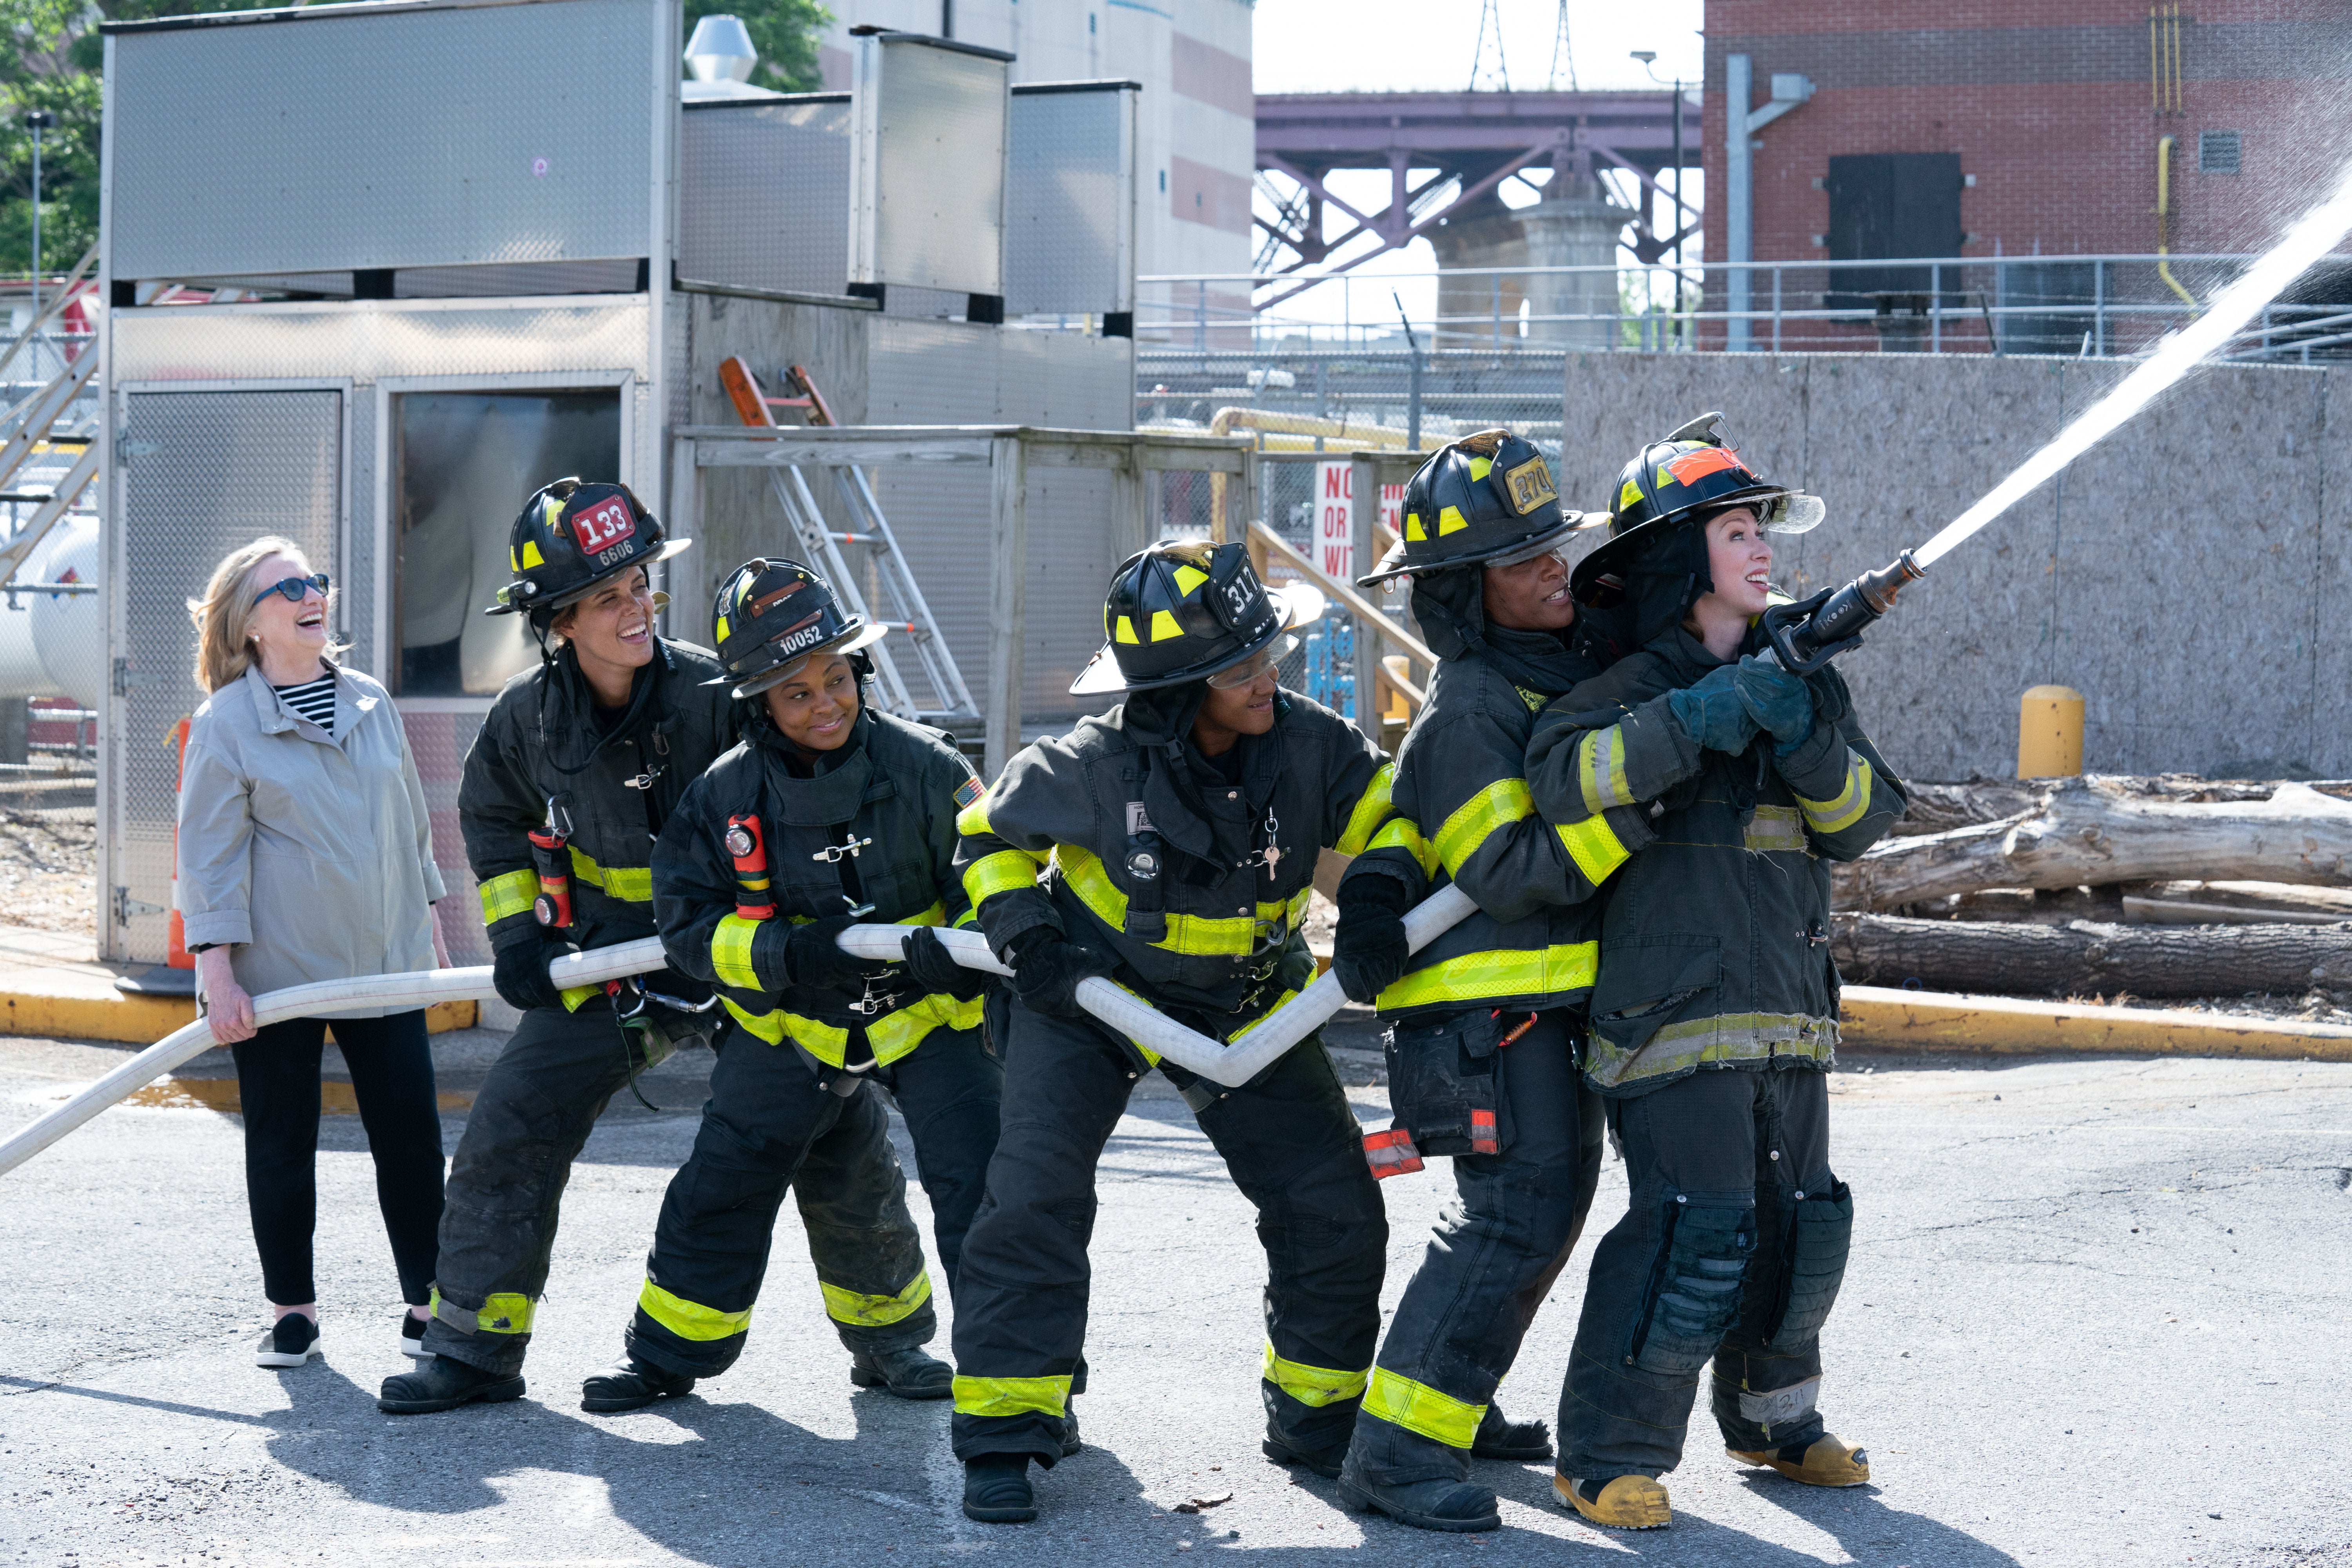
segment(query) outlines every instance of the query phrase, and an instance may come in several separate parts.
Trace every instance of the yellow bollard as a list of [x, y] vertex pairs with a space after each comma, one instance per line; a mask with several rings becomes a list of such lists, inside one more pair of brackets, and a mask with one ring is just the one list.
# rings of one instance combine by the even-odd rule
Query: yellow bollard
[[2082, 772], [2084, 700], [2081, 693], [2063, 685], [2041, 685], [2031, 689], [2021, 696], [2017, 775], [2021, 779], [2078, 776]]

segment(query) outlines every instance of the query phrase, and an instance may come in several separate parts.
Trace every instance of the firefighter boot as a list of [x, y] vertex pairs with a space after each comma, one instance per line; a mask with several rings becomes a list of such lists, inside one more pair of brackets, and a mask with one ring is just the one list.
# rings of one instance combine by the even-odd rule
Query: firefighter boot
[[953, 1394], [953, 1369], [946, 1363], [929, 1356], [919, 1347], [899, 1350], [854, 1352], [850, 1376], [852, 1383], [859, 1387], [877, 1387], [901, 1399], [923, 1401], [949, 1398]]
[[1479, 1532], [1498, 1529], [1500, 1521], [1495, 1492], [1486, 1488], [1445, 1478], [1402, 1484], [1375, 1484], [1352, 1470], [1343, 1469], [1339, 1483], [1343, 1497], [1358, 1510], [1381, 1512], [1415, 1528], [1449, 1532]]
[[1793, 1480], [1819, 1487], [1840, 1488], [1867, 1484], [1871, 1477], [1866, 1450], [1847, 1446], [1833, 1436], [1825, 1434], [1809, 1445], [1792, 1445], [1774, 1450], [1756, 1451], [1726, 1450], [1733, 1459], [1748, 1466], [1767, 1467]]
[[1074, 1456], [1082, 1450], [1084, 1446], [1080, 1434], [1079, 1423], [1075, 1407], [1074, 1397], [1066, 1398], [1064, 1426], [1059, 1446], [1064, 1458]]
[[1348, 1447], [1345, 1440], [1330, 1449], [1312, 1452], [1295, 1446], [1287, 1439], [1270, 1434], [1262, 1440], [1261, 1451], [1271, 1462], [1286, 1467], [1296, 1465], [1304, 1467], [1317, 1475], [1328, 1479], [1339, 1479]]
[[1643, 1530], [1664, 1527], [1671, 1520], [1666, 1489], [1654, 1479], [1633, 1473], [1603, 1482], [1555, 1476], [1553, 1484], [1559, 1498], [1589, 1522], [1612, 1529]]
[[662, 1397], [688, 1394], [696, 1386], [696, 1378], [669, 1373], [633, 1356], [608, 1372], [590, 1377], [583, 1383], [581, 1408], [586, 1412], [603, 1414], [619, 1413], [647, 1406]]
[[1037, 1512], [1033, 1487], [1027, 1472], [1031, 1456], [1024, 1454], [991, 1453], [979, 1456], [966, 1462], [962, 1509], [966, 1517], [979, 1522], [1024, 1522], [1035, 1520]]
[[1534, 1462], [1550, 1459], [1553, 1456], [1548, 1424], [1540, 1420], [1520, 1423], [1511, 1421], [1501, 1413], [1498, 1404], [1489, 1404], [1481, 1418], [1470, 1451], [1475, 1458], [1517, 1462]]
[[519, 1374], [506, 1375], [484, 1371], [445, 1356], [435, 1356], [411, 1372], [387, 1378], [381, 1387], [378, 1405], [383, 1413], [396, 1415], [434, 1413], [452, 1409], [469, 1402], [498, 1403], [518, 1399], [524, 1392], [524, 1379]]

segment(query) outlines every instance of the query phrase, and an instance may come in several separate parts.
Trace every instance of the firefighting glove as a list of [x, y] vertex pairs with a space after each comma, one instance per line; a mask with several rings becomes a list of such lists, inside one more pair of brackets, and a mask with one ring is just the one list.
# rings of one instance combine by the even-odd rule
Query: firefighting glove
[[538, 929], [499, 947], [494, 953], [493, 983], [499, 998], [523, 1012], [535, 1008], [562, 1009], [562, 991], [549, 975], [549, 963], [573, 951], [571, 943]]
[[1779, 665], [1751, 656], [1741, 659], [1732, 669], [1738, 697], [1758, 728], [1773, 735], [1778, 753], [1785, 755], [1810, 737], [1813, 723], [1813, 695], [1803, 678], [1791, 674]]
[[956, 962], [935, 927], [917, 927], [902, 940], [901, 948], [908, 971], [922, 992], [930, 994], [946, 994], [959, 1001], [968, 1001], [979, 995], [991, 979], [989, 972], [969, 968]]
[[1405, 885], [1393, 876], [1369, 871], [1345, 879], [1340, 886], [1331, 967], [1349, 999], [1368, 1005], [1402, 975], [1412, 955], [1402, 918], [1409, 899]]
[[1690, 686], [1667, 693], [1667, 702], [1675, 717], [1699, 747], [1737, 755], [1748, 748], [1759, 726], [1737, 685], [1739, 666], [1722, 666]]
[[1023, 1003], [1035, 1013], [1065, 1018], [1082, 1018], [1089, 1016], [1075, 996], [1080, 982], [1090, 976], [1109, 974], [1115, 967], [1110, 958], [1073, 942], [1051, 927], [1038, 926], [1016, 939], [1007, 958], [1014, 969], [1013, 984]]
[[793, 925], [784, 941], [782, 961], [788, 984], [816, 989], [856, 989], [887, 972], [888, 964], [846, 953], [838, 944], [838, 935], [856, 922], [851, 916], [845, 914], [824, 917], [806, 924]]

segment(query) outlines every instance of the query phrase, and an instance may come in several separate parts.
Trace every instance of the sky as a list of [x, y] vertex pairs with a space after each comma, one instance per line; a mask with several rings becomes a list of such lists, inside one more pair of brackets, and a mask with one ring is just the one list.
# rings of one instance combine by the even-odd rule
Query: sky
[[[1555, 38], [1562, 6], [1558, 0], [1494, 0], [1500, 25], [1500, 51], [1491, 26], [1481, 44], [1482, 0], [1255, 0], [1254, 30], [1254, 77], [1257, 91], [1457, 90], [1476, 87], [1533, 89], [1574, 85], [1589, 90], [1659, 86], [1628, 51], [1654, 49], [1658, 77], [1696, 82], [1702, 71], [1701, 0], [1652, 0], [1636, 6], [1615, 0], [1568, 0], [1568, 48], [1554, 77]], [[1358, 267], [1346, 296], [1331, 283], [1310, 290], [1281, 307], [1285, 318], [1321, 322], [1392, 314], [1391, 288], [1416, 320], [1434, 312], [1433, 278], [1434, 259], [1424, 241]], [[1340, 171], [1328, 181], [1337, 194], [1359, 205], [1388, 199], [1385, 173]], [[1528, 185], [1512, 179], [1499, 194], [1510, 206], [1528, 205], [1538, 195]], [[1704, 205], [1699, 171], [1685, 171], [1692, 204]]]

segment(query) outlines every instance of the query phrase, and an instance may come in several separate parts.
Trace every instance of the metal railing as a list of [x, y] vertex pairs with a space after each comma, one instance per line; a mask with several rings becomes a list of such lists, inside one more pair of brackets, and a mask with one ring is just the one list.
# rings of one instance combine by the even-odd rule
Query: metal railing
[[[2200, 301], [2233, 279], [2253, 257], [2240, 253], [2115, 254], [1592, 266], [1454, 268], [1333, 278], [1304, 300], [1336, 305], [1339, 319], [1257, 303], [1255, 295], [1298, 281], [1299, 274], [1154, 275], [1139, 278], [1136, 331], [1140, 349], [1212, 353], [1403, 351], [1407, 343], [1396, 300], [1403, 284], [1436, 283], [1437, 309], [1409, 318], [1421, 347], [1467, 352], [1900, 352], [2128, 357], [2142, 353], [2200, 311]], [[2230, 358], [2276, 361], [2352, 354], [2352, 256], [2310, 276], [2304, 300], [2274, 303], [2238, 340]], [[1748, 278], [1748, 309], [1729, 309], [1733, 274]]]

